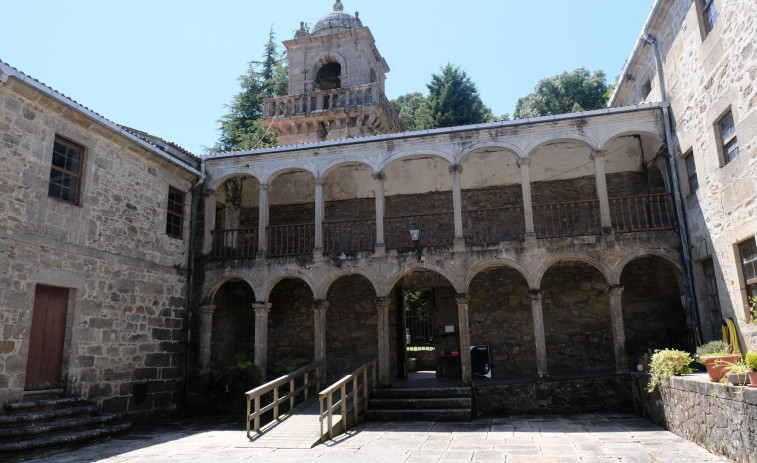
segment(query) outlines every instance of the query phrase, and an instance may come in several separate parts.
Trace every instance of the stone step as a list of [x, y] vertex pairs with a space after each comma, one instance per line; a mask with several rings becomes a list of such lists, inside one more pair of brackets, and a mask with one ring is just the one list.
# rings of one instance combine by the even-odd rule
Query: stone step
[[0, 428], [20, 427], [27, 426], [37, 423], [45, 423], [54, 421], [95, 415], [98, 411], [97, 405], [83, 405], [62, 409], [34, 411], [23, 413], [16, 413], [4, 415], [0, 415]]
[[41, 435], [50, 436], [58, 434], [102, 427], [111, 424], [117, 419], [117, 415], [111, 414], [103, 414], [90, 417], [71, 419], [42, 423], [36, 423], [24, 426], [0, 429], [0, 443], [5, 442], [16, 442], [24, 440], [33, 439], [37, 436]]
[[454, 397], [450, 398], [396, 398], [380, 399], [372, 398], [368, 409], [375, 410], [406, 409], [423, 410], [421, 409], [433, 410], [456, 409], [472, 409], [472, 399], [469, 397]]
[[375, 410], [369, 408], [366, 419], [370, 421], [465, 421], [470, 419], [472, 414], [471, 408], [464, 408], [462, 409], [427, 410], [407, 409], [383, 410]]
[[424, 389], [408, 388], [389, 388], [377, 389], [373, 391], [372, 398], [380, 399], [389, 398], [442, 398], [465, 397], [472, 397], [471, 388], [467, 387], [449, 387], [445, 388]]
[[7, 413], [18, 413], [34, 411], [39, 411], [52, 410], [92, 404], [92, 403], [81, 397], [71, 397], [67, 398], [47, 398], [17, 402], [9, 402], [4, 404], [3, 406]]
[[3, 462], [15, 462], [59, 453], [105, 440], [113, 436], [127, 431], [131, 427], [130, 423], [121, 423], [117, 424], [88, 430], [43, 437], [35, 439], [18, 442], [0, 443], [0, 453]]

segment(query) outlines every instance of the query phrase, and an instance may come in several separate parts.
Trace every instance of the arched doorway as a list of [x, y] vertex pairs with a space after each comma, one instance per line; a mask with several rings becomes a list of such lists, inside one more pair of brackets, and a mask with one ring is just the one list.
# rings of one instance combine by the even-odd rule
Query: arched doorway
[[270, 311], [268, 315], [267, 370], [267, 378], [274, 378], [286, 373], [287, 368], [294, 364], [302, 366], [313, 361], [314, 357], [314, 303], [313, 292], [306, 282], [298, 278], [289, 277], [281, 280], [272, 288], [268, 300], [270, 304]]

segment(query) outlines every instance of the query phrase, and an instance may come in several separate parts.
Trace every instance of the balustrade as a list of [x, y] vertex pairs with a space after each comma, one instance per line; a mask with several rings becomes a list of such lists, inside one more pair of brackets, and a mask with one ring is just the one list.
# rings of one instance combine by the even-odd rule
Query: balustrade
[[239, 259], [254, 258], [258, 250], [258, 229], [230, 229], [228, 230], [215, 230], [211, 232], [213, 243], [212, 249], [216, 257], [223, 260], [230, 259]]
[[506, 207], [463, 211], [463, 220], [464, 234], [466, 243], [479, 245], [488, 244], [494, 244], [504, 241], [512, 241], [521, 240], [525, 235], [524, 212], [523, 206], [510, 206]]
[[271, 226], [266, 228], [267, 236], [267, 255], [274, 257], [303, 255], [312, 254], [314, 246], [315, 234], [315, 226], [313, 222], [306, 224], [297, 224], [291, 225]]
[[600, 234], [601, 230], [599, 204], [599, 200], [582, 200], [584, 201], [565, 202], [534, 205], [534, 216], [535, 230], [538, 238], [546, 238], [587, 235]]
[[323, 245], [325, 254], [367, 251], [375, 249], [376, 235], [376, 223], [375, 219], [368, 219], [366, 220], [340, 221], [326, 222], [323, 225], [324, 239]]
[[672, 201], [672, 195], [668, 193], [663, 194], [643, 195], [614, 198], [610, 198], [611, 211], [615, 231], [619, 233], [641, 231], [649, 231], [669, 229], [674, 229]]
[[264, 117], [269, 118], [283, 116], [283, 117], [307, 114], [322, 110], [339, 109], [372, 104], [376, 103], [373, 90], [378, 88], [378, 82], [366, 85], [314, 92], [300, 95], [290, 95], [267, 100], [264, 109]]

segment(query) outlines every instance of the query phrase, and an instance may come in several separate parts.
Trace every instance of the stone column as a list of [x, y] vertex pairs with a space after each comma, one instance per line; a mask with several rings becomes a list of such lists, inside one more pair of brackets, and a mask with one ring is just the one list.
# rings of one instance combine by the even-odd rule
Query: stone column
[[205, 255], [209, 253], [213, 250], [213, 237], [211, 232], [215, 230], [216, 214], [216, 200], [215, 191], [211, 190], [206, 190], [204, 193], [204, 232], [202, 252]]
[[381, 386], [390, 386], [390, 364], [389, 319], [389, 308], [390, 300], [385, 297], [379, 297], [376, 302], [378, 315], [378, 327], [377, 331], [378, 341], [378, 379]]
[[454, 230], [454, 247], [456, 251], [460, 251], [464, 250], [465, 240], [463, 234], [462, 211], [461, 183], [460, 176], [463, 170], [461, 164], [454, 164], [449, 167], [449, 170], [452, 175], [453, 181], [453, 208]]
[[268, 315], [270, 310], [271, 304], [266, 302], [259, 302], [252, 305], [255, 310], [255, 334], [254, 357], [254, 364], [259, 368], [261, 376], [261, 380], [265, 381], [266, 377], [267, 357], [267, 342], [268, 320]]
[[[326, 359], [326, 316], [327, 310], [330, 304], [328, 301], [316, 300], [314, 304], [314, 357], [316, 362]], [[320, 380], [325, 380], [325, 368], [319, 368], [317, 375]]]
[[215, 309], [215, 305], [203, 305], [200, 309], [199, 344], [200, 342], [199, 362], [201, 367], [205, 367], [210, 363], [211, 357], [212, 331], [212, 319]]
[[384, 185], [385, 175], [382, 171], [371, 175], [375, 180], [375, 200], [376, 222], [376, 238], [375, 255], [379, 257], [383, 256], [385, 251], [384, 222]]
[[531, 304], [533, 321], [536, 352], [537, 368], [537, 373], [539, 377], [548, 376], [546, 345], [544, 323], [542, 305], [542, 300], [543, 294], [541, 290], [537, 289], [533, 289], [529, 291], [529, 296], [531, 300]]
[[269, 192], [270, 186], [267, 184], [261, 184], [258, 186], [259, 190], [259, 205], [258, 244], [258, 255], [264, 257], [267, 250], [267, 241], [266, 237], [269, 218]]
[[622, 299], [623, 286], [617, 285], [610, 285], [607, 290], [609, 297], [610, 311], [613, 335], [616, 368], [617, 372], [628, 371], [629, 368], [626, 351], [625, 333], [623, 316]]
[[316, 254], [322, 254], [323, 250], [323, 229], [324, 209], [323, 186], [323, 179], [318, 177], [315, 181], [315, 246], [314, 250]]
[[605, 155], [605, 151], [596, 150], [592, 151], [591, 158], [594, 162], [596, 187], [600, 208], [600, 220], [603, 233], [609, 233], [612, 229], [612, 225], [606, 179], [604, 159]]
[[458, 309], [459, 335], [460, 349], [461, 374], [463, 384], [468, 385], [472, 383], [472, 375], [470, 350], [471, 344], [470, 340], [469, 319], [469, 303], [470, 299], [467, 294], [458, 294], [456, 298]]
[[517, 164], [520, 168], [521, 172], [522, 191], [522, 195], [524, 211], [524, 219], [526, 238], [535, 238], [535, 234], [533, 212], [533, 207], [531, 195], [530, 174], [530, 170], [531, 159], [526, 158], [524, 159], [518, 159]]

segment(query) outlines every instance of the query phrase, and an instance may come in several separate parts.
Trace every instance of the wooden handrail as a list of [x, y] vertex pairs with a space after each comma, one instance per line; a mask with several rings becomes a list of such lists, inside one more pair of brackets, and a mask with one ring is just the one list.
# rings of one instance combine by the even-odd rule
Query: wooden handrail
[[[256, 388], [246, 392], [247, 411], [246, 424], [248, 438], [249, 438], [251, 429], [250, 422], [253, 421], [253, 431], [258, 432], [260, 428], [260, 416], [273, 408], [273, 420], [277, 420], [279, 416], [279, 405], [289, 400], [289, 410], [293, 409], [296, 394], [304, 391], [304, 396], [306, 400], [309, 393], [309, 388], [313, 383], [310, 379], [309, 373], [314, 370], [323, 367], [324, 361], [318, 361], [301, 368], [287, 375], [278, 378]], [[260, 397], [264, 394], [273, 391], [274, 397], [271, 403], [262, 408], [260, 406]], [[289, 390], [283, 397], [279, 397], [279, 388], [285, 384], [289, 384]], [[299, 387], [295, 389], [295, 381], [301, 377], [304, 379], [303, 384]], [[316, 390], [320, 389], [320, 375], [316, 374]], [[251, 405], [254, 404], [254, 411]]]
[[[341, 408], [341, 432], [347, 432], [347, 404], [351, 397], [353, 401], [353, 413], [356, 424], [361, 410], [359, 396], [361, 386], [363, 399], [363, 410], [367, 410], [367, 405], [370, 398], [370, 393], [375, 389], [377, 372], [376, 366], [375, 358], [319, 393], [320, 417], [320, 433], [322, 442], [325, 435], [323, 427], [325, 418], [327, 420], [329, 440], [334, 438], [333, 414], [335, 410]], [[334, 403], [333, 395], [337, 391], [341, 391], [338, 401]], [[352, 383], [351, 392], [347, 392], [348, 383]], [[368, 380], [369, 370], [371, 370], [371, 386]], [[328, 405], [324, 411], [324, 399]], [[362, 377], [362, 385], [359, 383]]]

